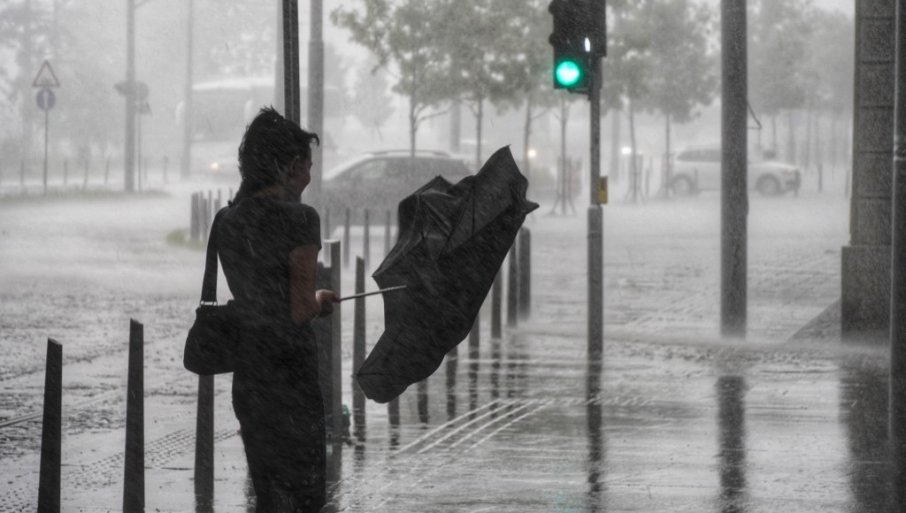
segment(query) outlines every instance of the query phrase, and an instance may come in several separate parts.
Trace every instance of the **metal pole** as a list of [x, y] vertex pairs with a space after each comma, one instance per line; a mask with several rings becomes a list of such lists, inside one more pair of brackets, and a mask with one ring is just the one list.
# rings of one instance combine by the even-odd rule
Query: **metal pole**
[[143, 325], [134, 320], [130, 320], [130, 330], [128, 360], [127, 394], [126, 415], [126, 433], [124, 467], [124, 491], [122, 512], [127, 513], [140, 513], [144, 511], [145, 503], [144, 476], [144, 420], [143, 355]]
[[[365, 297], [358, 297], [354, 301], [353, 352], [353, 374], [361, 367], [365, 360], [366, 345], [365, 340]], [[357, 382], [353, 378], [353, 401], [354, 435], [358, 441], [364, 441], [366, 421], [365, 414], [365, 396]], [[355, 272], [355, 293], [363, 293], [365, 288], [365, 262], [361, 257], [357, 257]]]
[[892, 511], [903, 511], [906, 506], [906, 432], [906, 270], [903, 266], [906, 262], [906, 10], [901, 2], [896, 2], [895, 100], [894, 104], [895, 126], [893, 164], [893, 189], [892, 193], [891, 290], [890, 344], [891, 356], [889, 383], [890, 403], [889, 425], [892, 453], [894, 502]]
[[[323, 16], [322, 0], [310, 0], [310, 31], [308, 77], [308, 99], [307, 104], [309, 129], [320, 135], [323, 129], [324, 107], [324, 65]], [[313, 148], [311, 176], [311, 188], [315, 198], [320, 198], [323, 164], [323, 153], [319, 147]]]
[[722, 74], [722, 168], [721, 279], [721, 332], [723, 336], [744, 337], [746, 332], [747, 266], [747, 222], [748, 206], [747, 183], [747, 91], [746, 0], [721, 0]]
[[125, 192], [134, 192], [135, 140], [135, 119], [136, 113], [135, 78], [135, 0], [127, 0], [127, 61], [126, 78], [127, 92], [124, 96], [126, 101], [125, 112], [124, 175]]
[[188, 0], [187, 9], [186, 56], [186, 64], [183, 105], [183, 130], [182, 139], [183, 145], [180, 172], [182, 178], [187, 178], [191, 173], [191, 138], [193, 122], [193, 93], [192, 86], [193, 80], [194, 14], [194, 0]]
[[587, 333], [588, 337], [587, 344], [589, 362], [599, 362], [603, 356], [603, 214], [601, 206], [598, 202], [597, 192], [600, 180], [600, 151], [601, 115], [600, 111], [601, 63], [600, 58], [595, 58], [594, 72], [589, 93], [590, 107], [590, 164], [589, 205], [587, 213], [588, 245], [588, 303], [589, 307]]
[[214, 492], [214, 375], [203, 375], [198, 378], [196, 426], [194, 482], [194, 490], [197, 506], [210, 506], [213, 500]]
[[283, 50], [284, 92], [284, 117], [299, 124], [300, 118], [299, 56], [298, 27], [298, 0], [283, 0], [282, 6]]
[[43, 414], [39, 484], [38, 505], [37, 512], [42, 513], [60, 513], [61, 484], [61, 455], [62, 445], [61, 441], [62, 411], [62, 348], [61, 344], [52, 339], [48, 339], [47, 348]]
[[48, 151], [49, 113], [49, 109], [44, 109], [45, 119], [44, 149], [43, 174], [43, 192], [46, 196], [47, 192], [48, 170], [48, 157], [47, 159]]
[[[342, 403], [342, 325], [341, 308], [336, 308], [331, 315], [331, 361], [332, 391], [330, 408], [333, 424], [334, 442], [339, 443], [342, 439], [343, 418]], [[337, 295], [341, 295], [341, 267], [340, 262], [341, 258], [339, 241], [329, 241], [327, 245], [330, 256], [331, 288]]]

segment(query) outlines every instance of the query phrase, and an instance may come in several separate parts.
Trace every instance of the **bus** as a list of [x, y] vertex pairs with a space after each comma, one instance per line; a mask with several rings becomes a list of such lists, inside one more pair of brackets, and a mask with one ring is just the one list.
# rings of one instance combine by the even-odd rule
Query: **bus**
[[[272, 76], [229, 78], [193, 84], [193, 105], [191, 139], [191, 164], [190, 173], [196, 176], [238, 178], [238, 147], [246, 127], [262, 107], [275, 104], [275, 82]], [[328, 85], [325, 89], [325, 118], [342, 115], [341, 91]], [[306, 110], [306, 88], [301, 90], [303, 120]], [[183, 104], [179, 103], [176, 119], [181, 120]]]

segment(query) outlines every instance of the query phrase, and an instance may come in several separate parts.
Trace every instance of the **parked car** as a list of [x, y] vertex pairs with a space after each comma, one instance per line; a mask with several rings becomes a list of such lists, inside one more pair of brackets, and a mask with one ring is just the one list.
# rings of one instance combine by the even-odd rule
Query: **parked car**
[[434, 151], [418, 151], [413, 159], [408, 150], [393, 150], [366, 153], [325, 173], [322, 188], [326, 207], [332, 210], [343, 210], [347, 207], [357, 214], [367, 208], [375, 214], [389, 210], [395, 213], [400, 201], [436, 176], [441, 176], [453, 184], [472, 174], [463, 161], [452, 157], [446, 153]]
[[[686, 196], [709, 190], [719, 190], [721, 186], [721, 149], [719, 145], [687, 147], [678, 153], [674, 162], [671, 185], [676, 196]], [[797, 192], [801, 184], [801, 174], [796, 166], [776, 160], [749, 161], [747, 180], [749, 188], [757, 191], [763, 196], [777, 196], [790, 191]]]

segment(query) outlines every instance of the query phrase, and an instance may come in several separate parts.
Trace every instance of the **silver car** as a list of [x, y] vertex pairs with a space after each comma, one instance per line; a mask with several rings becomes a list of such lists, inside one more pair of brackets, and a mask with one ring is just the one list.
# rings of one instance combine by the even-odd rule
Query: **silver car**
[[[719, 190], [721, 186], [721, 146], [708, 145], [687, 147], [679, 152], [675, 159], [672, 176], [670, 183], [672, 189], [677, 196], [686, 196], [709, 190]], [[763, 196], [777, 196], [790, 191], [797, 193], [801, 183], [801, 174], [796, 166], [772, 159], [748, 162], [748, 173], [747, 180], [749, 188], [756, 190]]]

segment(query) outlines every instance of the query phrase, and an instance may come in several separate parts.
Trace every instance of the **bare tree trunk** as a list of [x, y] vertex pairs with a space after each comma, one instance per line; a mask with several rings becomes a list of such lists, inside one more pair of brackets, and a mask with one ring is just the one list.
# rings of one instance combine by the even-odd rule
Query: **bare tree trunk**
[[614, 182], [618, 182], [620, 178], [620, 174], [621, 136], [620, 132], [621, 128], [621, 112], [617, 110], [611, 110], [611, 154], [610, 175], [613, 179]]
[[806, 117], [805, 138], [803, 152], [803, 166], [806, 172], [810, 172], [812, 162], [811, 161], [811, 152], [813, 141], [813, 134], [814, 112], [810, 101], [807, 108]]
[[670, 114], [665, 114], [665, 150], [663, 164], [663, 168], [662, 189], [664, 197], [669, 197], [669, 185], [672, 178], [671, 141], [671, 118]]
[[410, 138], [410, 157], [414, 159], [415, 155], [416, 147], [417, 119], [416, 120], [415, 100], [414, 95], [410, 96], [409, 111], [409, 122], [410, 128], [409, 132]]
[[794, 114], [792, 110], [789, 109], [787, 117], [788, 123], [787, 157], [790, 163], [797, 163], [796, 144], [795, 135]]
[[628, 108], [631, 151], [631, 160], [629, 168], [632, 200], [637, 201], [637, 182], [638, 178], [637, 159], [637, 145], [634, 118], [634, 106], [632, 101], [630, 99]]

